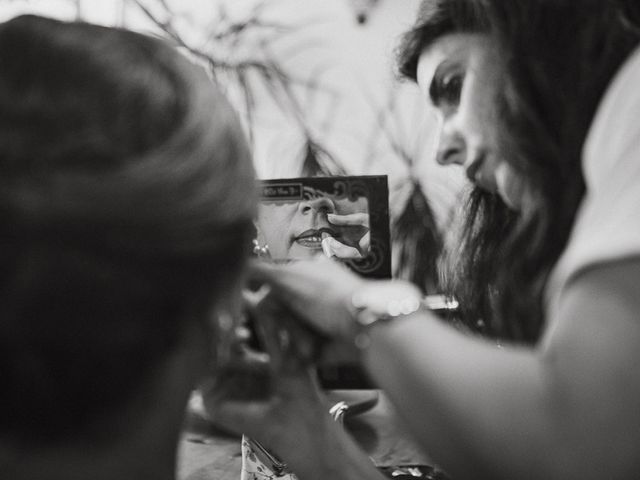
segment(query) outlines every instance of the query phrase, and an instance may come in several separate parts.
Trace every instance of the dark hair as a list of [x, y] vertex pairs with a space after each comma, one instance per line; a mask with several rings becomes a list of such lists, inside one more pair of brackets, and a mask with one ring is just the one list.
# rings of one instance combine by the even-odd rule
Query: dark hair
[[[514, 226], [516, 216], [498, 196], [474, 187], [469, 190], [463, 203], [462, 221], [456, 221], [454, 227], [456, 237], [445, 249], [440, 260], [440, 284], [446, 293], [456, 297], [460, 303], [460, 321], [473, 330], [490, 335], [511, 338], [519, 338], [519, 334], [511, 331], [513, 325], [504, 325], [496, 314], [498, 297], [496, 282], [505, 239]], [[442, 36], [455, 33], [477, 33], [490, 31], [490, 12], [485, 1], [451, 0], [429, 0], [421, 3], [414, 26], [403, 35], [397, 51], [397, 64], [400, 75], [416, 81], [419, 57], [424, 49]]]
[[[545, 1], [461, 0], [425, 0], [420, 12], [431, 12], [432, 16], [419, 17], [413, 34], [434, 30], [429, 24], [444, 24], [432, 10], [437, 4], [439, 13], [458, 14], [461, 2], [482, 21], [472, 24], [449, 20], [459, 28], [447, 31], [437, 30], [442, 35], [456, 31], [484, 31], [495, 39], [506, 69], [505, 87], [497, 100], [503, 124], [496, 127], [506, 132], [504, 157], [526, 181], [535, 208], [517, 215], [510, 212], [499, 199], [477, 192], [471, 194], [467, 219], [460, 242], [460, 258], [455, 270], [452, 289], [470, 313], [474, 311], [491, 318], [488, 328], [492, 333], [512, 339], [533, 341], [538, 338], [543, 322], [543, 293], [549, 272], [566, 246], [578, 207], [584, 195], [584, 182], [581, 169], [581, 150], [597, 106], [614, 74], [638, 42], [638, 29], [633, 27], [636, 9], [627, 9], [631, 1], [586, 0], [581, 2], [566, 0]], [[418, 58], [421, 50], [438, 37], [422, 35], [427, 41], [421, 43], [405, 41], [400, 60], [401, 71], [415, 79], [407, 59]]]
[[500, 306], [502, 315], [523, 318], [534, 328], [543, 323], [543, 294], [548, 274], [565, 248], [585, 189], [581, 163], [583, 145], [597, 108], [612, 78], [640, 40], [639, 34], [624, 21], [622, 9], [629, 2], [623, 1], [586, 0], [579, 2], [564, 0], [529, 2], [502, 2], [492, 0], [493, 24], [498, 47], [505, 62], [508, 82], [501, 103], [503, 130], [508, 124], [508, 160], [527, 181], [536, 209], [520, 218], [512, 234], [507, 239], [504, 260], [505, 269], [498, 279], [498, 289], [502, 292]]
[[417, 13], [417, 18], [412, 28], [403, 35], [397, 50], [397, 64], [400, 75], [416, 81], [418, 62], [423, 49], [442, 36], [458, 32], [470, 33], [487, 31], [489, 27], [489, 20], [488, 13], [483, 1], [453, 0], [422, 0]]
[[80, 23], [66, 23], [34, 16], [22, 16], [0, 25], [0, 376], [3, 384], [0, 396], [0, 429], [5, 435], [28, 440], [58, 438], [81, 430], [97, 418], [126, 404], [179, 342], [187, 321], [203, 321], [223, 286], [238, 275], [246, 259], [255, 204], [254, 175], [245, 141], [232, 109], [207, 76], [162, 41], [128, 31]]

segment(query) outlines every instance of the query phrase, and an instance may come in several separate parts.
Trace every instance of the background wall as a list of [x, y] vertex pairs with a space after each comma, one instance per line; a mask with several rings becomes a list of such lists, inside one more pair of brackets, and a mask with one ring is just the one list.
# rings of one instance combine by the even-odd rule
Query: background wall
[[[81, 18], [96, 23], [121, 26], [165, 36], [176, 43], [186, 53], [209, 68], [217, 81], [223, 85], [242, 117], [253, 148], [257, 174], [263, 178], [291, 177], [317, 173], [389, 174], [390, 210], [398, 253], [404, 248], [418, 250], [427, 229], [446, 230], [463, 182], [461, 171], [437, 167], [433, 156], [439, 127], [414, 84], [398, 82], [394, 75], [393, 54], [399, 35], [411, 25], [418, 0], [0, 0], [0, 21], [20, 13], [34, 12], [65, 19]], [[428, 260], [414, 254], [393, 260], [398, 271]], [[433, 225], [418, 222], [425, 207], [433, 217]], [[367, 15], [364, 25], [357, 21], [360, 15]], [[413, 245], [406, 239], [413, 235]]]

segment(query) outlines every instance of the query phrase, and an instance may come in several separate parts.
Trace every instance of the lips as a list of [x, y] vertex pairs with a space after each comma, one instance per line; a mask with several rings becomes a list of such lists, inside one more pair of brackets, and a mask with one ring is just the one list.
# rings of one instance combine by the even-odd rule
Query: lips
[[485, 164], [487, 158], [482, 158], [475, 161], [467, 168], [466, 173], [468, 179], [484, 190], [491, 193], [495, 193], [496, 191], [495, 179], [491, 176], [487, 174]]
[[318, 229], [310, 229], [303, 232], [299, 235], [293, 239], [294, 242], [303, 247], [311, 249], [322, 249], [322, 238], [327, 236], [336, 237], [336, 232], [330, 229], [326, 228]]

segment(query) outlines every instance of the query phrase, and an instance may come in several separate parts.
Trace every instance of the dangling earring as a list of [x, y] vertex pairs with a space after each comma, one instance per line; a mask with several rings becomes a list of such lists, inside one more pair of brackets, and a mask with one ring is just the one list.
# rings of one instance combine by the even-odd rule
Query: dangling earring
[[253, 254], [257, 256], [259, 258], [270, 258], [270, 253], [268, 245], [260, 245], [259, 241], [257, 239], [253, 239]]
[[256, 221], [255, 225], [256, 231], [255, 230], [256, 235], [252, 242], [253, 244], [253, 253], [257, 258], [269, 260], [271, 259], [271, 256], [268, 244], [267, 244], [265, 236], [262, 232], [260, 226]]

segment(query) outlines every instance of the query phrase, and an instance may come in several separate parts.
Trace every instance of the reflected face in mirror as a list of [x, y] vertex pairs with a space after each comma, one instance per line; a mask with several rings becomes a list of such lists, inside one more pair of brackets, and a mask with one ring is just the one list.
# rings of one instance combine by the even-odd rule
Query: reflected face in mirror
[[[321, 196], [309, 200], [289, 202], [265, 203], [260, 205], [257, 225], [260, 244], [267, 244], [272, 259], [301, 259], [310, 258], [323, 254], [322, 240], [329, 237], [365, 255], [361, 242], [369, 230], [368, 223], [368, 202], [366, 197], [361, 197], [354, 201], [344, 198], [335, 198], [325, 193]], [[347, 222], [342, 221], [346, 218], [355, 220]]]
[[504, 158], [500, 139], [501, 125], [498, 114], [498, 97], [505, 84], [505, 72], [503, 64], [489, 37], [483, 34], [455, 33], [441, 37], [425, 48], [420, 57], [417, 72], [418, 83], [422, 92], [436, 112], [440, 125], [440, 135], [437, 159], [441, 165], [458, 165], [464, 168], [469, 179], [479, 187], [489, 192], [499, 194], [507, 205], [517, 210], [521, 203], [522, 185], [513, 169]]

